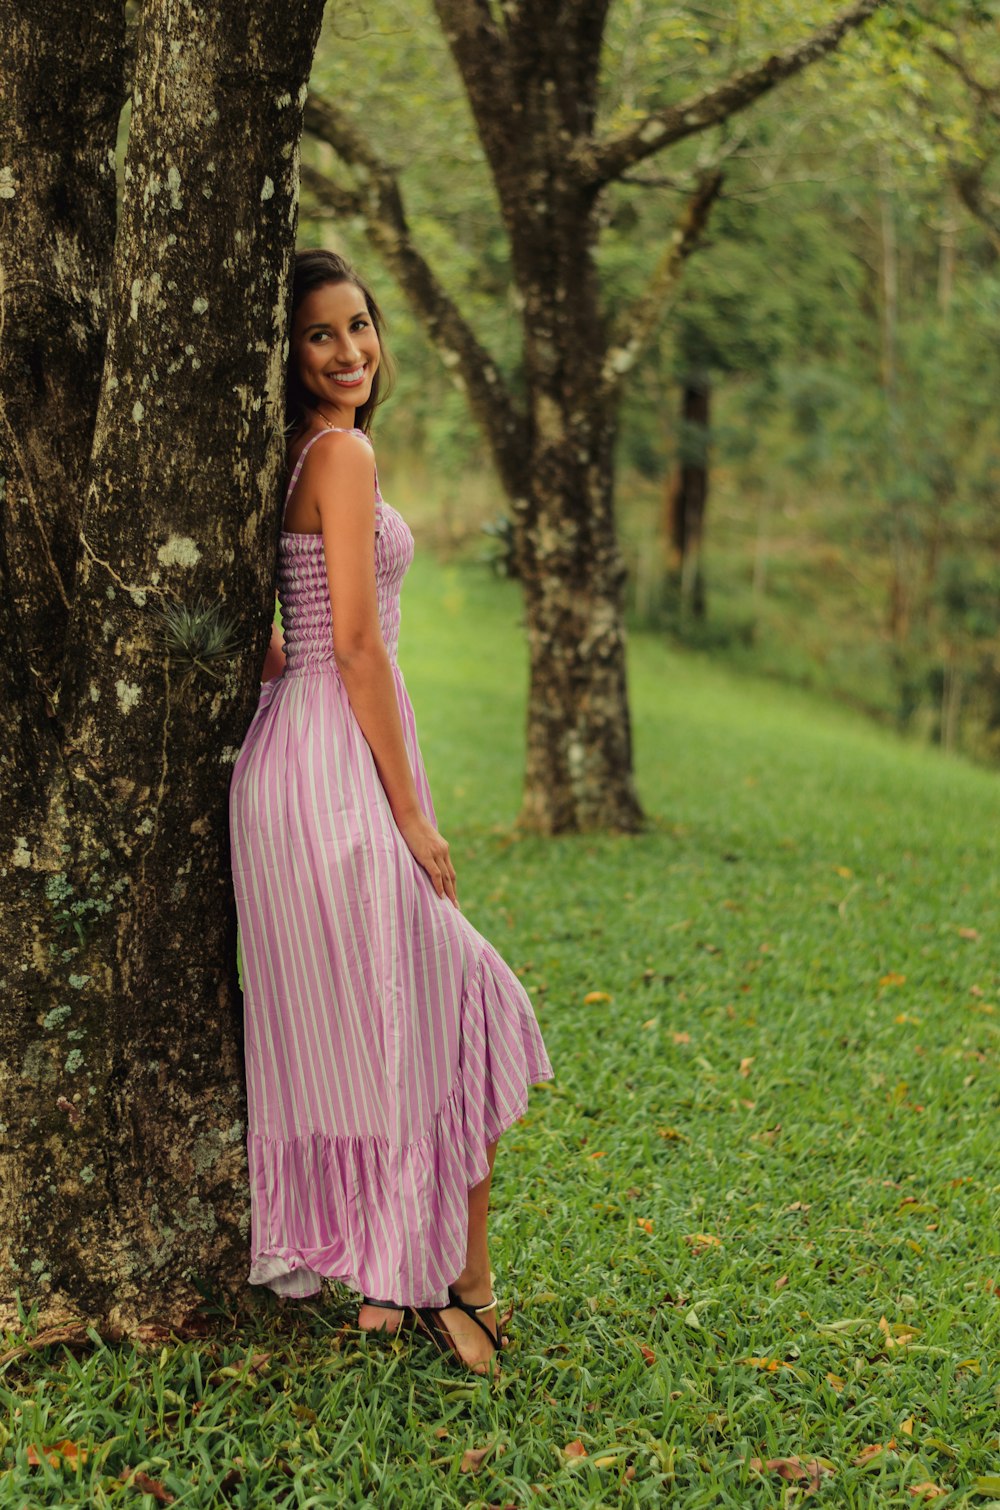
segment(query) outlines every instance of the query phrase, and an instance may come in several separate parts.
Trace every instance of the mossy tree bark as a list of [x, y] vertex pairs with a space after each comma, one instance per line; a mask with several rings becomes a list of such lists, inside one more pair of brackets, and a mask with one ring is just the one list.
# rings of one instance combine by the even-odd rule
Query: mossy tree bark
[[[295, 231], [302, 110], [323, 0], [146, 0], [139, 20], [133, 76], [128, 80], [121, 0], [34, 7], [0, 0], [5, 149], [0, 176], [0, 470], [6, 503], [0, 540], [0, 781], [2, 1011], [0, 1015], [0, 1317], [38, 1301], [43, 1316], [70, 1313], [114, 1330], [177, 1323], [198, 1299], [197, 1279], [234, 1286], [246, 1273], [244, 1102], [228, 870], [226, 798], [232, 762], [255, 703], [273, 590], [281, 470], [287, 275]], [[212, 659], [208, 624], [191, 658], [169, 644], [159, 615], [169, 604], [212, 608], [229, 630], [229, 652]], [[131, 88], [131, 119], [117, 226], [115, 153], [120, 111]]]
[[643, 820], [633, 778], [622, 603], [623, 575], [613, 516], [613, 453], [621, 386], [676, 293], [685, 261], [698, 243], [722, 182], [718, 169], [700, 175], [637, 308], [616, 314], [617, 343], [608, 331], [595, 257], [604, 191], [638, 164], [675, 143], [716, 126], [839, 45], [884, 0], [856, 0], [826, 27], [694, 98], [656, 111], [616, 136], [601, 136], [597, 124], [601, 51], [611, 0], [434, 0], [434, 8], [458, 68], [493, 177], [508, 238], [523, 336], [522, 406], [413, 241], [396, 175], [339, 105], [311, 97], [306, 110], [307, 129], [333, 146], [349, 173], [337, 180], [310, 170], [303, 181], [321, 203], [360, 216], [481, 423], [512, 506], [519, 568], [525, 592], [530, 675], [523, 823], [542, 833], [637, 828]]

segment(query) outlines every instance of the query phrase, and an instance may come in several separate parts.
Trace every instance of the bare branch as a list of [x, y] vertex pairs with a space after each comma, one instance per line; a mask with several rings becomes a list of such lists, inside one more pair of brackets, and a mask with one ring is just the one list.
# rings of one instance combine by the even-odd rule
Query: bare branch
[[704, 174], [679, 221], [645, 290], [625, 319], [624, 326], [633, 333], [625, 344], [609, 349], [602, 372], [602, 381], [611, 396], [618, 389], [624, 377], [634, 366], [652, 337], [679, 285], [685, 263], [701, 240], [714, 204], [720, 193], [723, 181], [722, 171], [717, 168]]
[[655, 112], [639, 124], [615, 137], [589, 145], [576, 155], [581, 178], [596, 189], [619, 177], [632, 166], [677, 141], [715, 126], [747, 107], [776, 86], [835, 49], [847, 33], [864, 23], [887, 0], [857, 0], [833, 21], [806, 38], [694, 98]]
[[301, 181], [321, 206], [362, 217], [372, 244], [392, 272], [435, 347], [453, 382], [467, 393], [470, 405], [488, 440], [501, 478], [513, 497], [523, 493], [524, 479], [519, 471], [521, 451], [510, 439], [524, 430], [525, 421], [497, 365], [414, 242], [406, 216], [397, 174], [346, 116], [330, 102], [310, 94], [305, 111], [306, 129], [332, 147], [353, 175], [354, 183], [346, 187], [304, 163]]

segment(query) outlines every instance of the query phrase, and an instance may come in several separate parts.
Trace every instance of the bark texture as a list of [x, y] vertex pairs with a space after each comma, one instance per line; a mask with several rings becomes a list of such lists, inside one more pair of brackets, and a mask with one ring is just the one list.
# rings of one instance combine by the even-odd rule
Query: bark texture
[[[0, 741], [15, 802], [0, 815], [2, 1014], [0, 1018], [0, 1313], [39, 1300], [44, 1315], [69, 1311], [115, 1330], [178, 1322], [199, 1298], [196, 1281], [235, 1286], [246, 1273], [245, 1115], [228, 873], [226, 798], [231, 767], [255, 701], [270, 614], [278, 524], [287, 274], [296, 224], [298, 148], [306, 83], [321, 18], [322, 0], [146, 1], [138, 28], [123, 195], [116, 229], [114, 152], [126, 54], [119, 7], [97, 2], [85, 7], [0, 5], [3, 92], [14, 165], [0, 187], [0, 294], [6, 335], [0, 365], [0, 457], [8, 502], [2, 538], [0, 604], [6, 645]], [[169, 630], [166, 609], [188, 610], [187, 630]]]
[[526, 773], [521, 822], [543, 834], [599, 828], [634, 830], [643, 822], [633, 776], [622, 607], [623, 571], [614, 525], [613, 464], [617, 404], [623, 381], [676, 293], [685, 261], [698, 244], [722, 182], [717, 169], [699, 178], [637, 308], [616, 322], [627, 334], [620, 345], [609, 341], [596, 263], [601, 191], [638, 162], [672, 143], [719, 123], [824, 54], [884, 1], [860, 0], [800, 43], [677, 107], [664, 107], [620, 136], [602, 140], [597, 124], [600, 57], [610, 0], [509, 0], [497, 7], [480, 0], [434, 0], [434, 8], [462, 79], [497, 192], [507, 234], [523, 329], [523, 372], [510, 387], [412, 240], [397, 176], [345, 112], [331, 102], [310, 98], [306, 127], [334, 147], [348, 172], [335, 181], [310, 172], [307, 187], [328, 206], [363, 216], [374, 243], [403, 288], [480, 421], [510, 499], [519, 571], [525, 593], [530, 669]]

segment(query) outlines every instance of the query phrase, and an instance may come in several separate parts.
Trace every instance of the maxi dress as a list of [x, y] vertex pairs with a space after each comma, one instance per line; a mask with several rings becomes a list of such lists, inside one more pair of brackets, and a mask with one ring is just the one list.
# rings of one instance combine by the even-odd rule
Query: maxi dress
[[[451, 902], [440, 897], [402, 839], [334, 659], [330, 599], [322, 534], [281, 532], [278, 575], [287, 661], [282, 675], [266, 684], [234, 768], [230, 795], [231, 849], [243, 968], [251, 1221], [251, 1281], [286, 1296], [313, 1296], [323, 1276], [400, 1305], [441, 1305], [466, 1262], [467, 1192], [488, 1174], [487, 1147], [525, 1113], [529, 1086], [553, 1075], [530, 1000], [508, 965]], [[411, 705], [397, 661], [401, 585], [413, 555], [413, 536], [400, 514], [381, 499], [376, 479], [375, 569], [380, 627], [392, 667], [404, 735], [421, 807], [432, 824], [436, 820]], [[288, 485], [286, 507], [308, 451], [327, 431], [304, 447]]]

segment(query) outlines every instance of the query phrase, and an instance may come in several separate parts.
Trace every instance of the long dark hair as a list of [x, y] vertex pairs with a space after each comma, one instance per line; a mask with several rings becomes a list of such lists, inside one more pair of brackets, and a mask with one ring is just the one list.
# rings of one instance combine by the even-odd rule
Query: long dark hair
[[294, 259], [291, 304], [289, 319], [289, 363], [287, 372], [285, 414], [287, 435], [307, 423], [308, 413], [319, 401], [302, 384], [291, 349], [291, 331], [296, 312], [307, 295], [321, 286], [332, 283], [349, 283], [360, 289], [379, 342], [381, 353], [378, 367], [373, 378], [369, 398], [357, 410], [356, 423], [366, 434], [370, 433], [373, 416], [377, 406], [387, 398], [392, 386], [393, 366], [384, 342], [384, 318], [371, 290], [345, 257], [321, 248], [297, 251]]

